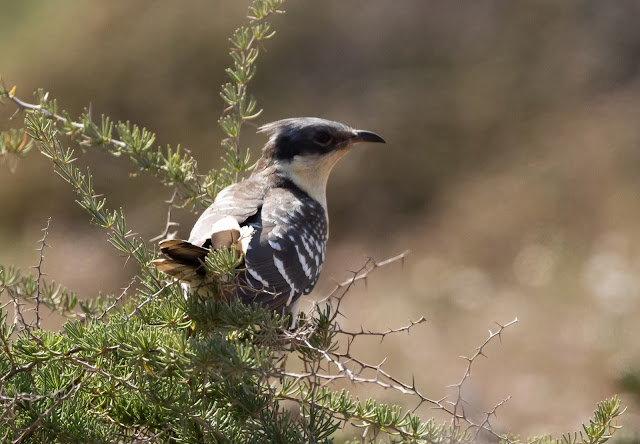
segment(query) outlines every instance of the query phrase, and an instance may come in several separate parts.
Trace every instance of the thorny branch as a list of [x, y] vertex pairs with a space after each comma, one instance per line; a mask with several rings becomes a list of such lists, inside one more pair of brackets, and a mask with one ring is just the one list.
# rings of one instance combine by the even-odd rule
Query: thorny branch
[[[318, 302], [319, 305], [333, 298], [341, 300], [356, 282], [365, 279], [365, 285], [369, 274], [378, 268], [382, 267], [389, 264], [397, 261], [401, 261], [401, 265], [404, 266], [404, 261], [411, 251], [406, 249], [403, 253], [380, 262], [375, 261], [373, 258], [369, 258], [365, 264], [358, 270], [353, 273], [353, 277], [341, 283], [337, 284], [335, 288], [325, 297]], [[337, 295], [341, 290], [345, 290], [341, 294]]]
[[326, 296], [313, 304], [313, 306], [309, 313], [316, 311], [317, 307], [329, 301], [336, 301], [335, 309], [339, 314], [343, 314], [339, 311], [341, 302], [344, 297], [359, 280], [364, 280], [366, 286], [367, 280], [370, 273], [379, 268], [394, 262], [400, 261], [402, 266], [404, 266], [404, 261], [410, 252], [408, 249], [404, 252], [381, 262], [376, 262], [373, 258], [369, 258], [361, 268], [353, 272], [353, 277], [341, 283], [338, 283], [334, 289]]
[[[476, 426], [476, 431], [472, 440], [473, 442], [477, 442], [478, 436], [482, 430], [489, 430], [495, 436], [501, 439], [505, 439], [505, 437], [500, 435], [495, 434], [491, 429], [491, 425], [489, 421], [492, 416], [497, 417], [497, 410], [505, 404], [512, 396], [508, 396], [508, 397], [502, 400], [498, 403], [489, 411], [485, 413], [485, 419], [480, 425]], [[511, 440], [507, 437], [506, 440], [508, 444]], [[469, 429], [475, 426], [473, 425], [469, 425]]]
[[[298, 376], [308, 377], [312, 376], [325, 380], [348, 379], [353, 382], [358, 383], [374, 384], [386, 389], [391, 389], [418, 397], [419, 403], [415, 410], [425, 403], [431, 404], [437, 408], [453, 415], [453, 411], [446, 407], [442, 402], [444, 398], [440, 400], [434, 400], [423, 395], [415, 386], [415, 380], [410, 384], [405, 383], [394, 377], [382, 369], [385, 360], [376, 365], [367, 363], [353, 356], [347, 352], [328, 351], [314, 346], [306, 339], [306, 335], [301, 337], [292, 332], [292, 342], [298, 340], [307, 348], [322, 355], [328, 363], [332, 364], [338, 369], [338, 374], [315, 374], [311, 373]], [[371, 370], [376, 375], [372, 377], [366, 377], [361, 375], [367, 370]], [[349, 368], [349, 364], [354, 364], [358, 368], [354, 370]]]
[[[416, 386], [414, 378], [410, 383], [403, 382], [382, 369], [385, 360], [378, 364], [367, 363], [352, 355], [351, 347], [356, 338], [363, 336], [378, 336], [383, 340], [388, 335], [406, 331], [408, 334], [411, 328], [426, 321], [424, 317], [411, 321], [406, 326], [379, 332], [370, 331], [363, 328], [354, 332], [343, 330], [338, 324], [334, 324], [333, 332], [346, 336], [346, 351], [326, 350], [312, 345], [308, 339], [311, 331], [316, 327], [311, 321], [312, 317], [308, 316], [308, 321], [295, 332], [290, 332], [290, 341], [298, 346], [307, 348], [321, 355], [327, 363], [332, 365], [337, 369], [336, 373], [328, 372], [320, 373], [313, 368], [304, 373], [283, 373], [287, 376], [302, 380], [321, 380], [327, 383], [340, 379], [347, 379], [355, 383], [374, 384], [382, 388], [394, 390], [417, 397], [418, 401], [415, 411], [424, 404], [428, 404], [451, 415], [453, 427], [459, 427], [462, 420], [467, 424], [467, 429], [476, 428], [476, 436], [480, 431], [485, 430], [497, 437], [504, 438], [493, 431], [489, 420], [509, 398], [503, 400], [488, 412], [482, 423], [476, 423], [466, 415], [463, 406], [465, 402], [462, 396], [462, 387], [470, 377], [473, 364], [479, 356], [486, 356], [485, 349], [496, 337], [501, 340], [502, 330], [518, 322], [517, 318], [504, 325], [498, 324], [498, 330], [489, 332], [488, 338], [478, 347], [470, 358], [465, 357], [467, 364], [462, 378], [458, 383], [451, 386], [457, 389], [456, 402], [445, 401], [447, 397], [440, 399], [432, 399], [422, 394]], [[358, 270], [354, 272], [352, 278], [339, 284], [324, 298], [313, 306], [316, 311], [320, 304], [334, 300], [336, 314], [342, 314], [339, 310], [340, 303], [357, 281], [366, 280], [369, 274], [380, 267], [405, 258], [408, 252], [404, 253], [381, 262], [377, 262], [371, 258]], [[369, 377], [365, 372], [371, 372]]]
[[[292, 333], [292, 342], [300, 341], [303, 346], [322, 355], [326, 361], [336, 367], [337, 373], [326, 372], [321, 374], [314, 370], [304, 373], [282, 373], [287, 376], [300, 380], [312, 378], [322, 380], [326, 383], [341, 379], [347, 379], [354, 383], [373, 384], [383, 388], [395, 390], [403, 394], [415, 396], [418, 400], [418, 405], [412, 410], [415, 411], [424, 404], [428, 404], [451, 415], [453, 427], [459, 428], [461, 420], [467, 424], [467, 429], [476, 428], [476, 436], [482, 429], [501, 439], [505, 438], [492, 430], [489, 420], [496, 412], [509, 398], [503, 400], [487, 413], [483, 422], [478, 424], [468, 417], [461, 407], [464, 401], [461, 394], [462, 385], [471, 377], [471, 366], [478, 356], [485, 356], [484, 349], [493, 339], [500, 336], [504, 329], [516, 323], [518, 319], [514, 320], [504, 325], [500, 325], [498, 330], [490, 333], [488, 338], [477, 348], [475, 353], [468, 361], [462, 380], [453, 386], [459, 389], [456, 403], [447, 401], [446, 396], [441, 399], [432, 399], [422, 394], [416, 386], [414, 378], [410, 384], [403, 382], [382, 369], [384, 360], [378, 364], [369, 364], [351, 355], [349, 351], [343, 352], [326, 350], [313, 346], [308, 340], [306, 335], [296, 338], [296, 332]], [[382, 332], [378, 335], [406, 331], [420, 322], [412, 322], [409, 326], [386, 332]], [[373, 376], [365, 376], [367, 371], [373, 372]], [[357, 337], [360, 333], [352, 333]], [[447, 404], [453, 405], [452, 409]], [[362, 334], [367, 335], [367, 331]]]
[[409, 334], [411, 328], [428, 320], [422, 315], [418, 320], [414, 321], [410, 320], [408, 325], [394, 329], [389, 329], [385, 331], [378, 332], [369, 330], [365, 331], [362, 326], [360, 332], [350, 332], [342, 329], [336, 324], [335, 332], [343, 335], [348, 336], [347, 343], [347, 351], [349, 351], [351, 346], [356, 338], [366, 336], [375, 336], [380, 337], [381, 344], [387, 336], [391, 334], [403, 332], [405, 331]]
[[470, 357], [460, 356], [467, 361], [467, 366], [461, 379], [459, 382], [450, 386], [456, 389], [456, 402], [448, 402], [453, 405], [452, 425], [459, 426], [460, 419], [466, 420], [470, 427], [475, 427], [487, 430], [494, 434], [496, 437], [503, 438], [503, 437], [494, 433], [491, 429], [489, 423], [490, 416], [495, 413], [496, 409], [510, 398], [505, 399], [495, 407], [493, 411], [489, 413], [482, 425], [477, 425], [467, 418], [464, 409], [466, 402], [463, 398], [462, 393], [463, 386], [467, 380], [471, 377], [471, 373], [472, 367], [477, 358], [481, 356], [487, 357], [484, 352], [489, 343], [497, 337], [501, 342], [501, 338], [502, 331], [518, 322], [517, 318], [503, 325], [496, 322], [498, 329], [495, 331], [489, 330], [489, 334], [486, 340], [478, 347], [474, 350], [474, 354]]
[[44, 233], [42, 239], [39, 241], [41, 246], [38, 250], [39, 252], [39, 261], [37, 266], [31, 267], [37, 269], [38, 275], [36, 280], [36, 284], [37, 288], [35, 296], [36, 304], [35, 311], [36, 317], [36, 321], [35, 328], [38, 329], [40, 328], [40, 313], [41, 291], [41, 281], [44, 274], [42, 270], [42, 266], [44, 261], [44, 250], [47, 246], [46, 239], [49, 232], [50, 227], [51, 217], [49, 217], [47, 221], [46, 227], [42, 230]]

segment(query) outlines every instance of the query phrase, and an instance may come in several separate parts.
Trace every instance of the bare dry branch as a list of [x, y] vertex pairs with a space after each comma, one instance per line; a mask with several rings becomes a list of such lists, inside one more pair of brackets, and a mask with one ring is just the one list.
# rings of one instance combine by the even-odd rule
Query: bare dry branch
[[37, 290], [35, 296], [36, 305], [35, 310], [36, 317], [35, 326], [36, 330], [40, 328], [40, 313], [41, 291], [41, 281], [44, 275], [42, 270], [42, 266], [44, 261], [44, 250], [47, 246], [46, 239], [48, 235], [50, 227], [51, 217], [49, 217], [47, 221], [46, 227], [42, 230], [44, 233], [42, 238], [39, 242], [41, 247], [37, 249], [39, 252], [39, 261], [37, 266], [31, 267], [37, 269], [38, 274], [36, 281]]
[[[333, 298], [340, 300], [351, 288], [356, 282], [364, 279], [365, 281], [370, 273], [379, 268], [394, 262], [400, 261], [404, 265], [404, 260], [411, 251], [407, 250], [406, 251], [396, 256], [380, 262], [376, 262], [373, 258], [369, 258], [365, 264], [357, 271], [353, 272], [354, 276], [350, 279], [336, 285], [336, 287], [326, 296], [316, 303], [319, 304], [326, 302]], [[341, 295], [337, 296], [336, 295], [340, 290], [344, 290]]]
[[340, 328], [333, 330], [336, 332], [353, 338], [365, 336], [377, 336], [381, 338], [381, 342], [390, 334], [398, 333], [406, 331], [408, 334], [411, 328], [417, 325], [427, 321], [427, 319], [423, 316], [415, 321], [409, 320], [409, 324], [405, 326], [394, 329], [389, 329], [385, 331], [379, 332], [368, 330], [365, 331], [361, 326], [360, 332], [351, 332], [343, 330]]
[[[496, 322], [499, 328], [495, 331], [489, 330], [489, 334], [486, 340], [478, 347], [474, 350], [474, 354], [470, 357], [460, 356], [467, 361], [467, 365], [461, 379], [458, 383], [448, 386], [456, 389], [456, 402], [450, 402], [453, 406], [453, 411], [452, 424], [455, 428], [460, 426], [459, 422], [461, 419], [468, 423], [470, 427], [475, 427], [486, 430], [498, 437], [503, 438], [503, 437], [493, 432], [489, 426], [488, 420], [491, 415], [491, 412], [481, 426], [472, 422], [466, 415], [464, 409], [466, 402], [463, 398], [462, 393], [463, 386], [467, 380], [471, 377], [472, 366], [478, 357], [482, 356], [486, 357], [484, 350], [496, 337], [501, 340], [502, 331], [518, 322], [517, 317], [515, 319], [503, 325]], [[496, 406], [492, 412], [495, 414], [495, 410], [507, 400], [505, 400]]]
[[508, 397], [502, 400], [493, 407], [491, 411], [485, 412], [486, 416], [483, 422], [479, 425], [469, 425], [468, 429], [476, 427], [476, 431], [472, 440], [473, 442], [477, 442], [478, 436], [482, 430], [490, 431], [493, 435], [499, 438], [504, 440], [506, 438], [506, 442], [508, 443], [511, 441], [504, 436], [499, 435], [493, 432], [490, 422], [491, 416], [497, 417], [497, 410], [505, 404], [512, 396], [508, 396]]

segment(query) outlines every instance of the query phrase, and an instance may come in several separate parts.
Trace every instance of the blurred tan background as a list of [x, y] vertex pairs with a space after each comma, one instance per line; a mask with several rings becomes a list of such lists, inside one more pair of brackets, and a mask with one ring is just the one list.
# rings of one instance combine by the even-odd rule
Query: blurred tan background
[[[413, 373], [421, 392], [438, 399], [462, 376], [466, 363], [457, 356], [470, 354], [496, 324], [519, 319], [478, 363], [466, 394], [476, 407], [487, 410], [510, 394], [512, 398], [499, 411], [495, 430], [529, 435], [573, 431], [590, 416], [597, 402], [622, 391], [617, 381], [624, 373], [640, 369], [640, 67], [640, 3], [542, 0], [525, 4], [508, 0], [460, 3], [417, 0], [288, 3], [273, 25], [279, 34], [266, 44], [252, 91], [265, 110], [258, 124], [293, 116], [317, 115], [376, 132], [387, 140], [387, 146], [361, 146], [338, 165], [330, 181], [328, 195], [332, 234], [323, 276], [312, 298], [319, 298], [371, 257], [381, 260], [411, 248], [403, 269], [398, 263], [378, 270], [345, 301], [345, 328], [383, 330], [425, 315], [430, 321], [401, 336], [362, 342], [362, 352], [373, 362], [388, 357], [386, 369], [409, 382]], [[77, 116], [91, 101], [95, 114], [106, 113], [116, 120], [131, 120], [158, 133], [158, 144], [181, 144], [192, 151], [203, 171], [219, 165], [221, 132], [215, 123], [224, 106], [218, 94], [228, 64], [227, 37], [244, 20], [247, 2], [210, 0], [134, 1], [3, 2], [0, 18], [0, 72], [8, 85], [18, 84], [18, 97], [31, 100], [31, 91], [41, 86], [59, 100], [59, 106]], [[34, 150], [13, 175], [0, 168], [0, 263], [28, 267], [37, 263], [37, 242], [48, 217], [53, 219], [44, 269], [51, 277], [88, 298], [100, 291], [119, 292], [135, 271], [106, 244], [106, 232], [90, 225], [69, 187], [54, 174], [48, 161]], [[77, 162], [93, 167], [96, 189], [107, 197], [110, 207], [123, 206], [133, 230], [149, 238], [162, 232], [170, 192], [145, 175], [131, 179], [128, 161], [91, 148]], [[640, 422], [634, 397], [622, 394], [628, 412], [623, 418], [624, 436], [636, 439]], [[357, 393], [412, 407], [416, 401], [393, 392], [359, 388]], [[14, 110], [10, 104], [0, 107], [0, 130], [21, 123], [7, 120]], [[196, 215], [181, 211], [179, 234], [186, 236]], [[257, 151], [265, 139], [248, 128], [244, 143]], [[439, 414], [424, 408], [422, 416]]]

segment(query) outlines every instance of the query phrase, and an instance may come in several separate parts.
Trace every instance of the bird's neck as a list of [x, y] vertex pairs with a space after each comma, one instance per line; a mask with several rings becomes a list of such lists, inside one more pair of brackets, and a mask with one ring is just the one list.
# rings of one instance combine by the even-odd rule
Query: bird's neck
[[346, 154], [347, 150], [340, 150], [330, 155], [325, 155], [321, 160], [312, 156], [295, 156], [293, 159], [284, 161], [276, 161], [274, 165], [278, 173], [290, 180], [298, 187], [319, 203], [327, 211], [326, 187], [329, 175], [338, 160]]

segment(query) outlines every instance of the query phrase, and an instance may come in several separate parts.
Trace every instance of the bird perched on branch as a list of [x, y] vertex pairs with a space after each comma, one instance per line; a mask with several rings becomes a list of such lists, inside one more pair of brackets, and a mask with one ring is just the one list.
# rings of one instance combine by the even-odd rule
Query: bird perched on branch
[[247, 305], [255, 302], [284, 314], [291, 313], [295, 322], [299, 297], [303, 294], [309, 294], [317, 282], [323, 263], [329, 231], [326, 196], [326, 184], [332, 168], [355, 144], [362, 142], [385, 143], [381, 137], [371, 132], [358, 130], [337, 122], [316, 118], [291, 118], [264, 125], [258, 131], [270, 135], [254, 171], [248, 179], [225, 188], [217, 196], [214, 202], [200, 217], [193, 228], [188, 240], [168, 239], [160, 242], [160, 249], [167, 258], [154, 261], [155, 266], [161, 271], [189, 283], [195, 291], [206, 282], [204, 260], [211, 249], [234, 246], [244, 257], [244, 271], [240, 273], [235, 293]]

